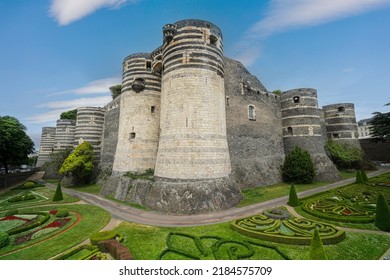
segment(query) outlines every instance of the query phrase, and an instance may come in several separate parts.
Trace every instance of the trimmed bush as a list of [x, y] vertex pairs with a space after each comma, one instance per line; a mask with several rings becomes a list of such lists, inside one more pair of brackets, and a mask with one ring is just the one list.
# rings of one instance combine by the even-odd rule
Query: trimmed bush
[[364, 182], [364, 183], [368, 183], [369, 181], [368, 177], [365, 171], [364, 170], [363, 168], [361, 171], [361, 176]]
[[66, 209], [59, 209], [56, 214], [55, 216], [59, 218], [64, 218], [68, 216], [69, 215], [69, 211]]
[[5, 247], [7, 244], [8, 246], [9, 240], [9, 235], [5, 232], [1, 232], [0, 230], [0, 248]]
[[314, 230], [313, 237], [311, 243], [309, 258], [311, 260], [327, 260], [322, 241], [317, 228]]
[[[41, 217], [32, 223], [27, 223], [23, 225], [20, 227], [15, 228], [8, 231], [6, 232], [10, 235], [14, 235], [19, 233], [24, 232], [39, 226], [42, 225], [47, 222], [50, 218], [50, 214], [46, 212], [37, 212], [32, 214], [36, 214], [43, 217]], [[27, 214], [29, 213], [24, 213]]]
[[109, 239], [111, 240], [105, 240], [98, 242], [98, 246], [100, 250], [101, 251], [105, 253], [109, 253], [117, 260], [132, 260], [134, 259], [131, 253], [128, 248], [114, 239]]
[[59, 201], [63, 200], [63, 196], [61, 188], [61, 184], [59, 183], [58, 183], [53, 199], [53, 201]]
[[295, 147], [285, 158], [284, 164], [282, 167], [282, 173], [284, 182], [301, 183], [313, 183], [315, 175], [315, 171], [314, 166], [312, 160], [308, 151], [303, 150], [299, 147]]
[[91, 244], [96, 246], [100, 241], [112, 239], [121, 239], [121, 235], [118, 232], [114, 231], [101, 231], [103, 232], [98, 232], [93, 234], [90, 238], [90, 240]]
[[21, 195], [13, 197], [12, 198], [7, 201], [9, 202], [17, 202], [31, 200], [36, 198], [35, 195], [31, 194], [24, 194], [26, 195]]
[[363, 184], [365, 183], [363, 178], [362, 175], [361, 171], [357, 171], [356, 176], [356, 178], [355, 183], [359, 184]]
[[288, 204], [289, 205], [293, 207], [295, 207], [300, 205], [300, 202], [297, 195], [294, 184], [292, 184], [290, 188], [290, 190]]
[[26, 188], [31, 188], [35, 186], [35, 183], [30, 181], [31, 182], [27, 182], [22, 185]]
[[18, 212], [18, 209], [13, 209], [6, 211], [4, 215], [5, 217], [10, 216], [12, 216], [18, 214], [19, 210]]
[[384, 231], [389, 231], [390, 233], [390, 212], [389, 207], [385, 198], [383, 194], [380, 194], [377, 201], [376, 208], [375, 225], [380, 229]]

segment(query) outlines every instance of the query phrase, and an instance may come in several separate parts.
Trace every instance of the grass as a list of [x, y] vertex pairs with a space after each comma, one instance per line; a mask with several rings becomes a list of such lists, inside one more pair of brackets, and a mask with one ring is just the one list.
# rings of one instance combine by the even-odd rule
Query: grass
[[[156, 227], [126, 222], [122, 222], [115, 230], [125, 236], [124, 245], [128, 247], [130, 251], [136, 260], [156, 260], [162, 252], [167, 249], [167, 237], [170, 232], [178, 232], [192, 235], [197, 237], [208, 236], [215, 236], [230, 241], [219, 248], [219, 259], [228, 259], [229, 251], [240, 246], [232, 242], [253, 242], [262, 245], [269, 246], [273, 246], [277, 248], [290, 259], [303, 260], [308, 259], [310, 246], [279, 244], [246, 237], [230, 229], [230, 223], [226, 223], [204, 226], [180, 228]], [[355, 259], [372, 260], [379, 259], [390, 246], [390, 236], [386, 235], [359, 233], [354, 233], [348, 232], [346, 239], [338, 244], [325, 246], [325, 251], [329, 259], [338, 260], [350, 260]], [[209, 253], [204, 257], [194, 243], [193, 239], [183, 238], [177, 238], [171, 248], [172, 249], [193, 254], [203, 259], [213, 259], [212, 246], [216, 241], [211, 239], [202, 241], [203, 246], [205, 251]], [[253, 256], [249, 258], [253, 260], [282, 259], [281, 255], [274, 250], [254, 245], [252, 247], [255, 252]], [[190, 259], [173, 252], [166, 254], [164, 259]]]
[[[291, 184], [282, 183], [269, 186], [252, 188], [253, 189], [245, 189], [241, 191], [243, 196], [243, 200], [236, 207], [243, 207], [254, 204], [270, 200], [272, 199], [289, 195], [290, 185]], [[311, 184], [294, 184], [297, 193], [307, 190], [323, 186], [328, 184], [328, 182], [316, 182]]]
[[135, 203], [124, 201], [119, 200], [115, 198], [112, 196], [107, 196], [104, 198], [106, 198], [120, 204], [132, 207], [138, 209], [146, 211], [152, 211], [151, 209], [143, 205], [142, 205]]
[[[82, 216], [81, 222], [73, 228], [53, 238], [16, 252], [6, 255], [0, 257], [0, 259], [7, 260], [33, 260], [38, 259], [42, 260], [49, 259], [69, 249], [90, 237], [94, 233], [102, 229], [110, 220], [111, 216], [107, 211], [95, 206], [74, 204], [75, 205], [60, 205], [61, 208], [80, 213]], [[40, 207], [33, 210], [38, 211], [52, 210], [56, 206], [45, 207]]]
[[78, 191], [87, 193], [94, 194], [98, 195], [100, 193], [102, 186], [97, 184], [88, 184], [90, 185], [75, 186], [67, 187], [65, 188], [70, 189]]

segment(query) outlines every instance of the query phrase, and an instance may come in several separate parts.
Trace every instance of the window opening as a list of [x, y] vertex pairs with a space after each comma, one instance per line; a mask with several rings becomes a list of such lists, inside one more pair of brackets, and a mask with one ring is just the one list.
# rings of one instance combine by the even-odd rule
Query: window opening
[[248, 116], [249, 120], [256, 120], [255, 111], [255, 107], [253, 105], [249, 105], [248, 108]]
[[132, 143], [135, 139], [136, 135], [136, 133], [135, 132], [131, 132], [130, 134], [130, 138], [129, 138]]
[[298, 96], [294, 96], [293, 99], [294, 103], [297, 103], [295, 104], [300, 103], [300, 97]]
[[287, 134], [289, 135], [293, 135], [293, 131], [292, 127], [288, 127], [287, 130]]

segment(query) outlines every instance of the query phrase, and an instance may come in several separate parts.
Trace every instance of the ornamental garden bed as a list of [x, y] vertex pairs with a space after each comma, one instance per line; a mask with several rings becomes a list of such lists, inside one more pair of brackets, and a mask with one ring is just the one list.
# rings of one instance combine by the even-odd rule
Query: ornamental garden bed
[[377, 199], [380, 193], [384, 194], [385, 198], [390, 202], [390, 187], [378, 185], [379, 182], [374, 184], [370, 182], [370, 184], [353, 184], [327, 191], [327, 192], [301, 199], [301, 207], [304, 212], [311, 215], [325, 220], [349, 223], [359, 223], [357, 224], [372, 223], [375, 219], [375, 211]]

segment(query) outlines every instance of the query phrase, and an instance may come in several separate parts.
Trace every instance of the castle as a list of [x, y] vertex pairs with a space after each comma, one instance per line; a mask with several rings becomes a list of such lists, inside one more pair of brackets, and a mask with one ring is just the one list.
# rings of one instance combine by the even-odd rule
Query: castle
[[[133, 201], [165, 213], [194, 213], [209, 212], [232, 207], [241, 200], [240, 189], [282, 182], [281, 169], [286, 154], [297, 146], [309, 151], [316, 168], [316, 180], [328, 181], [340, 179], [339, 173], [326, 154], [324, 146], [328, 138], [351, 143], [359, 146], [354, 108], [353, 104], [335, 104], [318, 108], [317, 90], [309, 88], [295, 89], [276, 94], [268, 91], [256, 77], [250, 74], [241, 63], [223, 55], [223, 37], [220, 29], [211, 22], [188, 19], [165, 25], [163, 29], [163, 44], [151, 53], [138, 53], [127, 56], [123, 62], [122, 93], [103, 108], [84, 107], [77, 110], [77, 121], [58, 120], [56, 128], [43, 127], [38, 166], [47, 160], [50, 153], [66, 148], [73, 148], [83, 141], [89, 141], [93, 145], [100, 172], [107, 175], [103, 182], [103, 194], [113, 196], [118, 199]], [[136, 180], [123, 176], [126, 172], [141, 173], [149, 169], [155, 170], [153, 180]]]

